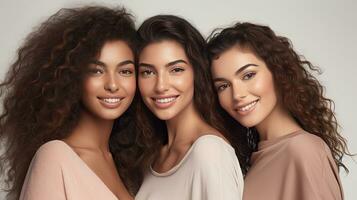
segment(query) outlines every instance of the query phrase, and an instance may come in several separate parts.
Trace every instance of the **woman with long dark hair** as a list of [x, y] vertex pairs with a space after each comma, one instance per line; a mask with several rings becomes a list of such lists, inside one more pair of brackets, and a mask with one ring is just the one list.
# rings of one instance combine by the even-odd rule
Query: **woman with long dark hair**
[[145, 157], [146, 163], [149, 165], [145, 172], [143, 183], [136, 197], [137, 200], [159, 199], [189, 199], [194, 200], [241, 199], [243, 184], [242, 174], [235, 152], [230, 143], [224, 128], [215, 112], [218, 104], [214, 97], [214, 90], [211, 80], [205, 40], [197, 30], [188, 22], [182, 18], [170, 15], [158, 15], [145, 20], [138, 30], [140, 40], [138, 61], [138, 86], [144, 105], [140, 104], [138, 113], [144, 113], [139, 120], [143, 136], [151, 139], [150, 154]]
[[333, 110], [333, 101], [325, 97], [323, 87], [310, 72], [320, 70], [294, 51], [290, 42], [287, 38], [275, 34], [269, 27], [248, 23], [238, 23], [211, 36], [208, 46], [212, 63], [211, 70], [215, 86], [221, 106], [231, 117], [229, 123], [236, 123], [232, 126], [241, 131], [232, 132], [232, 134], [243, 134], [248, 144], [244, 148], [246, 162], [242, 167], [249, 172], [245, 175], [245, 186], [243, 198], [247, 200], [274, 199], [304, 200], [311, 199], [331, 200], [343, 199], [342, 187], [340, 182], [338, 167], [345, 167], [342, 162], [342, 156], [349, 155], [345, 140], [338, 131], [338, 125]]
[[134, 60], [137, 38], [132, 16], [122, 8], [87, 7], [68, 9], [62, 9], [47, 20], [27, 37], [1, 86], [1, 96], [3, 100], [3, 109], [0, 119], [0, 135], [2, 143], [5, 147], [5, 152], [1, 157], [1, 171], [5, 176], [8, 187], [8, 199], [24, 199], [28, 200], [51, 199], [133, 199], [126, 188], [132, 186], [129, 170], [132, 157], [130, 146], [137, 138], [133, 135], [132, 110], [129, 106], [134, 99], [136, 87]]

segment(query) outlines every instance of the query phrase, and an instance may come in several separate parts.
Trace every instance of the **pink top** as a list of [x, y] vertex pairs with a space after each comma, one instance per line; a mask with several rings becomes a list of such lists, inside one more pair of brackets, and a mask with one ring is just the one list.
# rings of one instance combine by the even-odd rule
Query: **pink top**
[[251, 159], [251, 166], [245, 179], [245, 185], [243, 197], [244, 200], [339, 200], [343, 199], [342, 187], [340, 181], [338, 171], [330, 150], [326, 144], [321, 138], [303, 131], [299, 131], [283, 136], [279, 138], [260, 142], [258, 146], [258, 151], [253, 153]]
[[111, 191], [102, 181], [71, 148], [65, 142], [58, 140], [53, 140], [41, 146], [36, 153], [29, 167], [20, 196], [20, 200], [99, 200], [118, 200], [116, 196]]

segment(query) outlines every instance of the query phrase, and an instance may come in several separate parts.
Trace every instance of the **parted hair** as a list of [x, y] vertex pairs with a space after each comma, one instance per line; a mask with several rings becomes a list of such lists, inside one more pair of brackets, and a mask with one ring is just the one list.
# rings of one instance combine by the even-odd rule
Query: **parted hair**
[[[205, 40], [198, 30], [186, 20], [180, 17], [172, 15], [157, 15], [145, 20], [138, 30], [139, 40], [138, 55], [147, 45], [167, 40], [176, 42], [181, 45], [184, 50], [189, 61], [193, 68], [194, 74], [194, 95], [193, 99], [194, 105], [202, 119], [207, 123], [223, 134], [229, 141], [230, 138], [222, 124], [222, 120], [216, 111], [219, 106], [217, 97], [215, 98], [213, 82], [210, 74], [209, 59], [207, 52], [206, 44]], [[141, 135], [148, 139], [146, 141], [152, 141], [151, 145], [145, 149], [149, 149], [143, 162], [147, 164], [142, 165], [148, 168], [161, 147], [168, 142], [167, 130], [164, 121], [160, 120], [150, 112], [141, 100], [138, 106], [138, 113], [143, 113], [139, 116], [138, 123], [140, 125]]]

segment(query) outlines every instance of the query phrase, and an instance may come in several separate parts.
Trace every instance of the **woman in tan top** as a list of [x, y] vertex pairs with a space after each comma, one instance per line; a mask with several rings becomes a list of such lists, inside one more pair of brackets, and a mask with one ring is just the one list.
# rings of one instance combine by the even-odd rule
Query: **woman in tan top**
[[247, 163], [242, 167], [248, 171], [245, 177], [244, 200], [332, 200], [343, 199], [343, 194], [339, 176], [338, 166], [344, 166], [341, 160], [344, 155], [349, 154], [344, 139], [338, 132], [338, 126], [332, 108], [332, 101], [323, 96], [323, 88], [308, 70], [317, 71], [319, 69], [297, 54], [287, 38], [276, 35], [269, 27], [248, 23], [238, 23], [233, 26], [213, 35], [208, 44], [212, 63], [211, 69], [215, 86], [221, 106], [232, 118], [227, 117], [227, 122], [236, 127], [236, 133], [241, 133], [246, 139], [246, 146], [239, 146], [244, 150]]
[[138, 73], [138, 86], [144, 104], [139, 112], [144, 114], [141, 118], [143, 135], [152, 135], [152, 138], [156, 138], [157, 142], [152, 145], [153, 149], [148, 167], [145, 171], [144, 179], [139, 191], [135, 198], [139, 200], [233, 200], [241, 199], [243, 191], [243, 179], [239, 163], [234, 150], [224, 135], [224, 131], [214, 110], [219, 103], [213, 98], [214, 92], [213, 86], [210, 81], [209, 64], [207, 55], [205, 51], [205, 41], [201, 34], [186, 20], [176, 16], [168, 15], [158, 15], [145, 20], [138, 30], [140, 39]]
[[27, 37], [24, 44], [19, 50], [17, 59], [11, 67], [1, 87], [1, 91], [4, 98], [4, 109], [1, 116], [0, 130], [1, 138], [5, 143], [5, 152], [1, 159], [2, 170], [8, 169], [6, 174], [9, 188], [8, 199], [39, 200], [77, 200], [84, 199], [123, 200], [132, 198], [125, 186], [130, 183], [124, 166], [128, 166], [125, 158], [132, 159], [131, 154], [124, 150], [124, 146], [128, 148], [134, 140], [129, 106], [134, 98], [136, 87], [134, 60], [134, 53], [137, 38], [131, 15], [121, 8], [113, 9], [102, 7], [83, 7], [71, 9], [62, 9], [46, 21]]

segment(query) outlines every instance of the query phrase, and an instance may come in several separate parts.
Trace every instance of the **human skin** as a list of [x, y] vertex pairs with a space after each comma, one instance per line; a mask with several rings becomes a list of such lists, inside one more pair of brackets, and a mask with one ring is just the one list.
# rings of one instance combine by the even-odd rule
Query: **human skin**
[[88, 166], [119, 199], [133, 199], [130, 195], [117, 172], [116, 167], [109, 149], [109, 139], [113, 125], [115, 119], [119, 118], [127, 109], [130, 105], [135, 94], [136, 84], [134, 62], [134, 56], [128, 45], [121, 40], [105, 42], [97, 59], [93, 60], [89, 66], [87, 72], [85, 73], [82, 87], [83, 89], [82, 101], [84, 109], [81, 114], [78, 124], [70, 135], [63, 140], [73, 148], [73, 149]]
[[185, 108], [192, 107], [193, 101], [192, 102], [194, 88], [193, 90], [193, 70], [191, 65], [188, 60], [184, 51], [179, 44], [173, 41], [162, 41], [164, 42], [155, 43], [148, 45], [142, 52], [140, 57], [139, 80], [139, 86], [144, 102], [153, 113], [159, 118], [163, 120], [169, 120], [179, 115]]
[[163, 146], [153, 165], [154, 170], [158, 172], [164, 172], [169, 170], [179, 162], [196, 139], [204, 134], [211, 133], [223, 137], [219, 132], [205, 122], [199, 115], [194, 106], [193, 98], [194, 90], [194, 76], [193, 67], [189, 61], [183, 48], [180, 44], [172, 40], [163, 40], [163, 41], [152, 43], [146, 46], [142, 51], [139, 57], [139, 67], [138, 86], [143, 100], [147, 107], [161, 120], [165, 120], [168, 132], [168, 144]]
[[278, 137], [295, 131], [301, 129], [295, 121], [281, 104], [276, 91], [272, 74], [263, 60], [256, 56], [256, 54], [248, 48], [243, 48], [237, 45], [223, 52], [218, 58], [213, 60], [211, 69], [215, 86], [221, 106], [236, 120], [242, 125], [246, 127], [256, 127], [262, 140]]
[[121, 41], [114, 41], [112, 42], [108, 42], [104, 45], [99, 57], [99, 59], [92, 61], [85, 76], [83, 83], [83, 90], [82, 101], [87, 111], [102, 119], [113, 120], [119, 117], [126, 111], [133, 99], [135, 92], [136, 85], [135, 78], [135, 71], [133, 61], [133, 55], [131, 50], [125, 42]]

